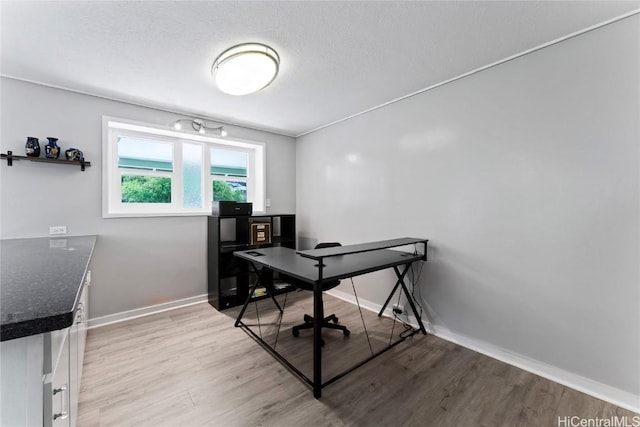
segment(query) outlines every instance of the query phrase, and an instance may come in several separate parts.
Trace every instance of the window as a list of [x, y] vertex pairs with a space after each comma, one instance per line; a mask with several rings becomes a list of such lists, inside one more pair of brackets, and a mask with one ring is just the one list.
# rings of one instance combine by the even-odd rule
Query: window
[[247, 168], [248, 158], [247, 153], [215, 148], [210, 149], [211, 161], [211, 170], [213, 197], [213, 201], [231, 201], [246, 202], [248, 197], [247, 190]]
[[171, 187], [173, 171], [173, 147], [171, 143], [158, 141], [130, 138], [124, 136], [117, 138], [118, 172], [120, 184], [121, 203], [165, 203], [170, 204], [172, 191]]
[[254, 143], [188, 134], [115, 119], [103, 118], [103, 217], [132, 216], [193, 215], [210, 214], [212, 201], [229, 200], [253, 202], [253, 211], [264, 212], [265, 183], [264, 174], [264, 144]]

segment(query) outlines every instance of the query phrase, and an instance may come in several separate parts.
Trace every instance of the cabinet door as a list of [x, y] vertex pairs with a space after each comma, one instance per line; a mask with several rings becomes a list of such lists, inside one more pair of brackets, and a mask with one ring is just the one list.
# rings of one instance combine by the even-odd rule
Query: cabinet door
[[90, 278], [90, 270], [87, 274], [88, 277], [83, 288], [80, 305], [78, 309], [78, 314], [77, 318], [78, 326], [78, 357], [79, 383], [82, 376], [83, 365], [87, 332], [87, 325], [89, 313], [88, 296], [89, 292]]
[[37, 426], [42, 424], [43, 416], [43, 391], [42, 393], [44, 354], [44, 334], [39, 334], [26, 337], [0, 342], [0, 426]]
[[71, 427], [75, 427], [77, 420], [78, 407], [83, 363], [86, 338], [86, 313], [87, 295], [88, 291], [86, 284], [81, 290], [81, 294], [75, 318], [69, 334], [70, 342], [70, 365], [69, 369], [70, 373], [70, 423]]
[[76, 317], [69, 331], [69, 385], [68, 389], [69, 405], [69, 425], [75, 426], [75, 419], [78, 402], [79, 372], [78, 363], [79, 348], [78, 315], [79, 308], [76, 312]]
[[51, 382], [45, 385], [45, 413], [43, 423], [45, 427], [49, 426], [56, 427], [70, 427], [70, 393], [71, 389], [70, 384], [70, 351], [69, 328], [63, 331], [61, 346], [53, 346], [55, 353], [53, 356], [53, 374]]

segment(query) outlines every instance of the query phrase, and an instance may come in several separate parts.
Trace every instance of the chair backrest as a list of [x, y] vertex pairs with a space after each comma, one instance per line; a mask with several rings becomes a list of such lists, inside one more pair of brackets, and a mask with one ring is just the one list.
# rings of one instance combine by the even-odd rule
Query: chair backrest
[[[284, 277], [286, 281], [292, 284], [298, 288], [303, 290], [312, 291], [314, 290], [313, 285], [303, 281], [281, 274], [281, 277]], [[328, 242], [326, 243], [320, 243], [315, 246], [315, 249], [319, 249], [331, 247], [342, 246], [339, 242]], [[339, 285], [341, 281], [338, 280], [330, 282], [323, 284], [323, 290], [328, 290], [333, 288]]]
[[[337, 242], [324, 242], [322, 243], [318, 243], [315, 247], [315, 249], [320, 249], [325, 248], [342, 246], [341, 243]], [[335, 282], [331, 282], [323, 284], [323, 289], [325, 290], [329, 290], [339, 285], [341, 281], [337, 280]]]
[[315, 247], [315, 249], [319, 249], [331, 247], [335, 247], [342, 246], [339, 242], [325, 242], [323, 243], [318, 243]]

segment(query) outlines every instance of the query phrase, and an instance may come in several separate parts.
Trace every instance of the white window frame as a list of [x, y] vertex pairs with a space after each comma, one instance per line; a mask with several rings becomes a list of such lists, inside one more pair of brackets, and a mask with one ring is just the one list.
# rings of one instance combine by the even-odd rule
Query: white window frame
[[[248, 152], [247, 177], [247, 200], [253, 203], [253, 212], [258, 213], [265, 213], [265, 194], [266, 188], [265, 165], [265, 143], [230, 138], [218, 138], [170, 130], [164, 127], [117, 118], [103, 116], [103, 218], [125, 217], [179, 216], [211, 215], [213, 180], [221, 177], [210, 174], [210, 148], [217, 148]], [[118, 167], [117, 142], [119, 136], [126, 136], [169, 143], [173, 143], [173, 172], [138, 170], [133, 169], [127, 170]], [[121, 177], [124, 171], [128, 175], [161, 176], [170, 176], [172, 180], [172, 192], [171, 203], [121, 203]], [[203, 206], [199, 208], [183, 208], [183, 187], [182, 148], [184, 143], [200, 145], [202, 150], [202, 165], [201, 186], [203, 193]]]

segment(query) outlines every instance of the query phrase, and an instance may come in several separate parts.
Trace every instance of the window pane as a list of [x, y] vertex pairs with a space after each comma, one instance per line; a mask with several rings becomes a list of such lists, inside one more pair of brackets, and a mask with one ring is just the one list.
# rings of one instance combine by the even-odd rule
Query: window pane
[[218, 149], [211, 149], [211, 175], [239, 177], [247, 177], [247, 168], [248, 156], [246, 152]]
[[165, 177], [146, 176], [134, 175], [123, 175], [121, 179], [121, 203], [171, 203], [171, 178]]
[[188, 208], [201, 208], [203, 204], [202, 179], [202, 167], [203, 159], [201, 146], [193, 144], [183, 143], [183, 207]]
[[149, 140], [145, 140], [128, 137], [118, 137], [117, 143], [118, 161], [118, 167], [123, 168], [149, 170], [166, 171], [170, 172], [173, 171], [173, 147], [171, 143], [167, 143]]
[[247, 202], [247, 191], [246, 182], [231, 181], [213, 180], [213, 201], [230, 201]]

